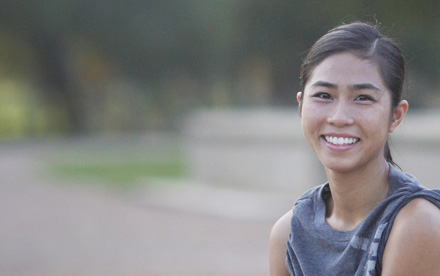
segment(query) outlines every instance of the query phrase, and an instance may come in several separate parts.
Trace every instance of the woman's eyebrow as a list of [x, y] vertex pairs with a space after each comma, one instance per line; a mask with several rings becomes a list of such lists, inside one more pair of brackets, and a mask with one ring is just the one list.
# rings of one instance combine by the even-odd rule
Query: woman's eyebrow
[[312, 87], [324, 87], [328, 88], [335, 89], [338, 87], [337, 85], [329, 82], [323, 81], [317, 81], [310, 86]]
[[353, 91], [360, 90], [365, 90], [363, 89], [373, 90], [379, 93], [380, 92], [382, 92], [383, 91], [374, 85], [370, 83], [362, 83], [358, 84], [350, 85], [349, 88], [351, 90], [355, 90]]
[[[349, 90], [355, 91], [362, 90], [372, 90], [380, 94], [382, 94], [383, 91], [374, 85], [370, 83], [358, 83], [360, 84], [356, 84], [350, 85], [348, 86]], [[339, 87], [336, 84], [325, 81], [317, 81], [310, 86], [314, 88], [317, 87], [325, 87], [331, 89], [336, 89]]]

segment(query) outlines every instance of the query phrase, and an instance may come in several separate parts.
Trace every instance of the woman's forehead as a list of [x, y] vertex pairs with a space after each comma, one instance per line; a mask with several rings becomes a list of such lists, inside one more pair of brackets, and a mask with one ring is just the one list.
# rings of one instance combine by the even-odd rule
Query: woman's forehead
[[382, 90], [385, 87], [379, 66], [374, 62], [370, 60], [361, 58], [349, 52], [345, 52], [332, 55], [326, 58], [315, 67], [311, 72], [311, 74], [306, 86], [310, 87], [318, 82], [333, 84], [337, 86], [340, 85], [351, 86], [361, 84], [370, 84]]

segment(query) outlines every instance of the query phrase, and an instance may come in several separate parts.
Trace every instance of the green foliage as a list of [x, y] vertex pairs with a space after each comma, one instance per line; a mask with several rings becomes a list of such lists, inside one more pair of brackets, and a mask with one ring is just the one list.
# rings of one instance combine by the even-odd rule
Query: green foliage
[[0, 139], [21, 139], [27, 137], [39, 137], [49, 133], [53, 133], [56, 128], [63, 129], [62, 123], [66, 121], [63, 115], [63, 110], [59, 107], [50, 107], [41, 101], [33, 87], [24, 81], [0, 79]]
[[[152, 1], [56, 0], [44, 1], [31, 0], [27, 1], [5, 1], [0, 10], [0, 77], [12, 77], [31, 82], [38, 88], [31, 91], [45, 109], [60, 107], [65, 111], [56, 111], [64, 121], [62, 125], [76, 131], [93, 131], [102, 124], [96, 118], [116, 117], [103, 130], [134, 130], [148, 126], [169, 125], [180, 118], [187, 110], [200, 105], [272, 104], [292, 105], [296, 102], [292, 92], [298, 89], [299, 66], [303, 55], [313, 42], [327, 30], [343, 22], [362, 20], [382, 23], [385, 32], [398, 39], [408, 59], [411, 83], [419, 83], [417, 90], [439, 91], [440, 60], [440, 15], [440, 1], [420, 0], [399, 1], [361, 0], [300, 1], [296, 0], [224, 0]], [[31, 118], [26, 100], [0, 110], [0, 120], [18, 124]], [[133, 98], [126, 103], [138, 102], [140, 107], [129, 109], [130, 115], [120, 111], [127, 109], [124, 104], [110, 103], [114, 108], [100, 104], [98, 97], [115, 99], [114, 94]], [[128, 95], [121, 87], [121, 94], [109, 92], [110, 87], [125, 81], [137, 84], [136, 91]], [[80, 41], [87, 41], [85, 50], [77, 49]], [[114, 114], [107, 114], [105, 110], [116, 110]], [[148, 118], [135, 122], [134, 118]], [[139, 94], [149, 95], [142, 98]]]

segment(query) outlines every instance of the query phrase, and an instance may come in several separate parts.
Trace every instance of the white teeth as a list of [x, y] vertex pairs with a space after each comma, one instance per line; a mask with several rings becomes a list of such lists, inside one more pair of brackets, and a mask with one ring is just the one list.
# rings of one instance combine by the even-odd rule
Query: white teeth
[[347, 145], [356, 143], [359, 139], [357, 138], [345, 138], [339, 137], [325, 136], [325, 140], [330, 143], [336, 145]]

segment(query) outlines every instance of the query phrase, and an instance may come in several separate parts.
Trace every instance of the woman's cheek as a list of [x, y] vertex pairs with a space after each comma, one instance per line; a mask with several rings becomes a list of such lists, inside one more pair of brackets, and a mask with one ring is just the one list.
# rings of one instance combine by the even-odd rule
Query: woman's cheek
[[307, 121], [313, 123], [313, 122], [317, 122], [323, 120], [325, 120], [326, 112], [326, 107], [322, 106], [318, 106], [314, 104], [307, 104], [303, 106], [302, 118]]
[[319, 126], [322, 121], [322, 115], [315, 111], [316, 110], [304, 109], [303, 112], [304, 112], [302, 118], [302, 127], [303, 133], [308, 141], [313, 135], [314, 137], [315, 133], [315, 132], [319, 132]]

